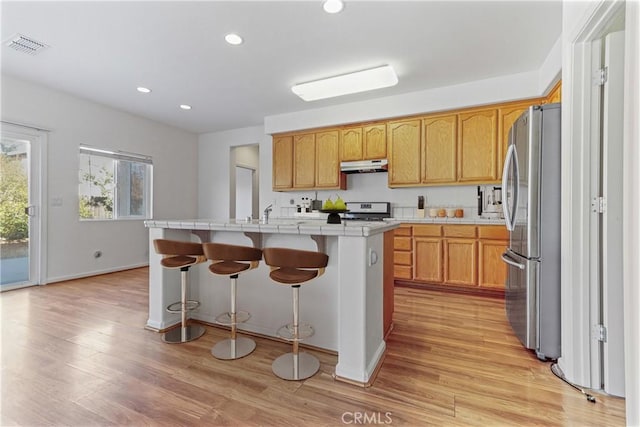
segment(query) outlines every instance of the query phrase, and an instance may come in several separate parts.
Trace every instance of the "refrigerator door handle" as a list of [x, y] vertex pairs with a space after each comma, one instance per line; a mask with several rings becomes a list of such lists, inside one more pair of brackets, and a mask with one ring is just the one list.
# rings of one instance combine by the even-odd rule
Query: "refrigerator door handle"
[[[506, 195], [505, 199], [505, 203], [502, 203], [502, 206], [505, 219], [506, 227], [509, 231], [513, 231], [515, 227], [515, 218], [517, 210], [518, 200], [519, 178], [519, 174], [517, 154], [514, 144], [510, 144], [506, 156], [502, 177], [502, 188]], [[508, 189], [508, 178], [512, 163], [513, 163], [515, 169], [514, 174], [514, 184], [512, 189]], [[513, 209], [509, 212], [509, 197], [508, 199], [509, 190], [511, 190], [513, 202], [512, 205]]]
[[507, 252], [504, 252], [501, 257], [504, 262], [521, 270], [525, 270], [526, 266], [526, 265], [520, 263], [514, 260], [509, 256]]

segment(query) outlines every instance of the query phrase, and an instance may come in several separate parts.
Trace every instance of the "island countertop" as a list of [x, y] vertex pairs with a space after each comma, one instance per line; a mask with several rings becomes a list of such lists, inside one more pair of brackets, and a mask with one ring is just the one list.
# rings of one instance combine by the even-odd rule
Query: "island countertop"
[[169, 219], [145, 220], [145, 226], [149, 228], [161, 228], [195, 230], [226, 231], [281, 234], [290, 234], [336, 236], [366, 237], [385, 232], [397, 228], [401, 221], [353, 221], [343, 220], [341, 224], [328, 224], [326, 220], [318, 219], [278, 218], [272, 218], [267, 223], [257, 220], [248, 221], [231, 219], [218, 220], [214, 219]]

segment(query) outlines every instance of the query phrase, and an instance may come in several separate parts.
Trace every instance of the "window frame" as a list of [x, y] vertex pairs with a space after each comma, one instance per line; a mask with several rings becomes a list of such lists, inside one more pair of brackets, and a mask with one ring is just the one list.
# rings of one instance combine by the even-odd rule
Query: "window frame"
[[[93, 147], [86, 145], [80, 145], [79, 150], [79, 156], [85, 155], [92, 156], [103, 159], [111, 159], [113, 162], [113, 189], [110, 193], [113, 205], [112, 209], [111, 218], [102, 217], [96, 218], [83, 218], [78, 211], [79, 221], [103, 221], [136, 220], [145, 220], [153, 218], [153, 162], [151, 156], [121, 151], [112, 151]], [[126, 204], [120, 201], [123, 193], [122, 177], [125, 173], [128, 177], [132, 177], [131, 167], [123, 168], [122, 164], [133, 165], [144, 165], [143, 190], [142, 200], [144, 213], [139, 215], [132, 215], [130, 207], [127, 209], [128, 213], [121, 213], [122, 206]], [[128, 192], [127, 202], [131, 202], [131, 186], [129, 182], [124, 192]], [[81, 178], [79, 182], [78, 194], [79, 202], [82, 195], [80, 188], [82, 184]], [[78, 173], [82, 170], [79, 166]]]

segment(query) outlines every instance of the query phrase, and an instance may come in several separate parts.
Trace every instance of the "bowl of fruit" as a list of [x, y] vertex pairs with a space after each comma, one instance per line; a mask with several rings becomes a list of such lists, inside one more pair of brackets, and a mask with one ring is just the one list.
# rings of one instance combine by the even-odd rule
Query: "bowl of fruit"
[[327, 219], [327, 224], [341, 224], [341, 218], [338, 214], [348, 212], [346, 205], [343, 199], [337, 196], [336, 200], [332, 201], [330, 197], [325, 201], [320, 211], [324, 213], [328, 213], [329, 215]]

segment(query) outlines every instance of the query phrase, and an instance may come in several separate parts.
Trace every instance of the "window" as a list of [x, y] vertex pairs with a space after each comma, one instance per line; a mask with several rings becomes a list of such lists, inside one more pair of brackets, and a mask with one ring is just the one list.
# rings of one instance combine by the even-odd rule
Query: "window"
[[79, 217], [84, 220], [131, 219], [151, 219], [152, 193], [152, 161], [150, 157], [136, 154], [103, 150], [81, 145], [80, 150], [79, 177]]

